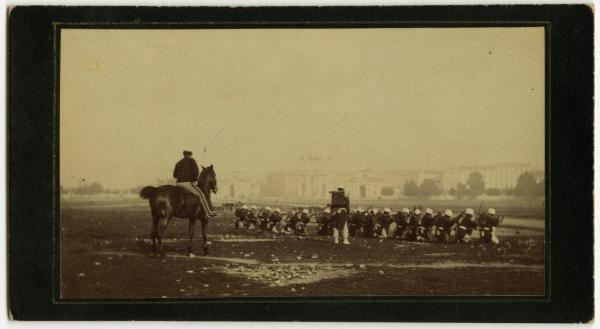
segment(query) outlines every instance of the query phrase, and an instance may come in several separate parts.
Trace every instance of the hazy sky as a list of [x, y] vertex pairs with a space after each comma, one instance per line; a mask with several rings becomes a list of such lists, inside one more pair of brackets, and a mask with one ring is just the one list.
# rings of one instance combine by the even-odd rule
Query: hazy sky
[[238, 169], [261, 173], [276, 169], [295, 168], [299, 157], [308, 153], [332, 154], [336, 166], [344, 170], [373, 169], [442, 169], [449, 166], [520, 162], [543, 166], [544, 159], [544, 28], [466, 28], [424, 29], [391, 28], [382, 29], [117, 30], [62, 29], [60, 102], [61, 184], [72, 187], [83, 178], [115, 188], [155, 183], [157, 178], [169, 176], [183, 149], [192, 149], [199, 164], [214, 164], [218, 174]]

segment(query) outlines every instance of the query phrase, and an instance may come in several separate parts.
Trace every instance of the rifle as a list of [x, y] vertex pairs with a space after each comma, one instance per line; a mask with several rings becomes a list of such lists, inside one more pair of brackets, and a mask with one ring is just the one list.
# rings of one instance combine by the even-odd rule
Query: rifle
[[483, 204], [483, 200], [480, 204], [479, 208], [478, 209], [476, 218], [478, 218], [480, 215], [481, 209]]

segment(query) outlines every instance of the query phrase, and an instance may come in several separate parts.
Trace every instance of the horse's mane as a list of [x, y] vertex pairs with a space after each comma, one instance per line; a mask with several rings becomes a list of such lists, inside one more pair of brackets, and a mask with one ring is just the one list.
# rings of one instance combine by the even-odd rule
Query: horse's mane
[[207, 179], [207, 175], [212, 171], [213, 171], [212, 165], [208, 167], [203, 167], [203, 168], [200, 173], [199, 178], [199, 180], [205, 180]]
[[211, 174], [211, 172], [214, 176], [214, 170], [212, 165], [211, 165], [207, 167], [202, 167], [198, 180], [198, 186], [203, 189], [206, 189], [206, 186], [209, 174]]

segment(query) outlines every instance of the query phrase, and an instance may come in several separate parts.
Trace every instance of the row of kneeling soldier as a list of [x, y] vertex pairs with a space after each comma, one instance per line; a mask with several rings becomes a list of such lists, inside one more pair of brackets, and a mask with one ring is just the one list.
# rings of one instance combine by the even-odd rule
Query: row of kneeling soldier
[[305, 233], [306, 226], [314, 216], [314, 212], [312, 216], [308, 208], [295, 209], [288, 213], [282, 211], [278, 208], [265, 207], [259, 210], [256, 206], [250, 206], [244, 205], [234, 211], [235, 218], [234, 223], [235, 229], [246, 228], [251, 230], [255, 229], [259, 229], [275, 233], [286, 234], [291, 234], [296, 233], [301, 234]]
[[358, 208], [349, 212], [345, 208], [332, 209], [327, 207], [321, 210], [305, 208], [293, 209], [287, 213], [282, 211], [278, 208], [265, 207], [259, 210], [256, 206], [249, 207], [245, 205], [235, 210], [235, 228], [261, 229], [283, 234], [306, 234], [310, 223], [315, 223], [315, 233], [324, 236], [333, 236], [334, 243], [338, 244], [341, 236], [344, 244], [349, 244], [349, 237], [367, 237], [385, 239], [389, 238], [420, 242], [447, 242], [467, 243], [471, 242], [473, 231], [478, 228], [480, 236], [480, 242], [498, 244], [499, 240], [496, 236], [496, 228], [502, 221], [502, 217], [498, 216], [494, 208], [488, 208], [486, 212], [475, 214], [474, 208], [469, 208], [455, 216], [453, 210], [447, 209], [442, 212], [435, 212], [430, 208], [423, 209], [419, 208], [403, 208], [394, 215], [390, 208], [384, 208], [382, 212], [375, 208], [369, 209]]

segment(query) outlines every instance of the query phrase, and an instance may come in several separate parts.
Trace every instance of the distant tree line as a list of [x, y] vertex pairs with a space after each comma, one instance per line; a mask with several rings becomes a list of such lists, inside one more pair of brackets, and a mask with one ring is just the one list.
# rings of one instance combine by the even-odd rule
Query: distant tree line
[[[515, 188], [511, 189], [486, 188], [483, 176], [478, 172], [471, 172], [468, 177], [465, 183], [458, 183], [456, 187], [450, 189], [447, 193], [459, 199], [466, 198], [476, 198], [482, 195], [494, 196], [505, 195], [529, 198], [533, 197], [544, 196], [545, 192], [545, 184], [544, 180], [537, 182], [534, 175], [529, 172], [525, 172], [518, 177]], [[425, 179], [420, 185], [411, 180], [405, 183], [403, 189], [403, 195], [411, 197], [418, 197], [427, 198], [439, 195], [443, 193], [439, 183], [431, 179]], [[382, 190], [382, 195], [393, 195], [393, 189], [385, 186]]]
[[66, 188], [60, 184], [60, 193], [63, 194], [88, 195], [109, 194], [117, 195], [120, 194], [125, 194], [129, 193], [136, 194], [142, 189], [142, 186], [135, 187], [130, 189], [108, 189], [103, 187], [100, 183], [94, 182], [94, 183], [83, 185], [77, 187], [71, 188]]

